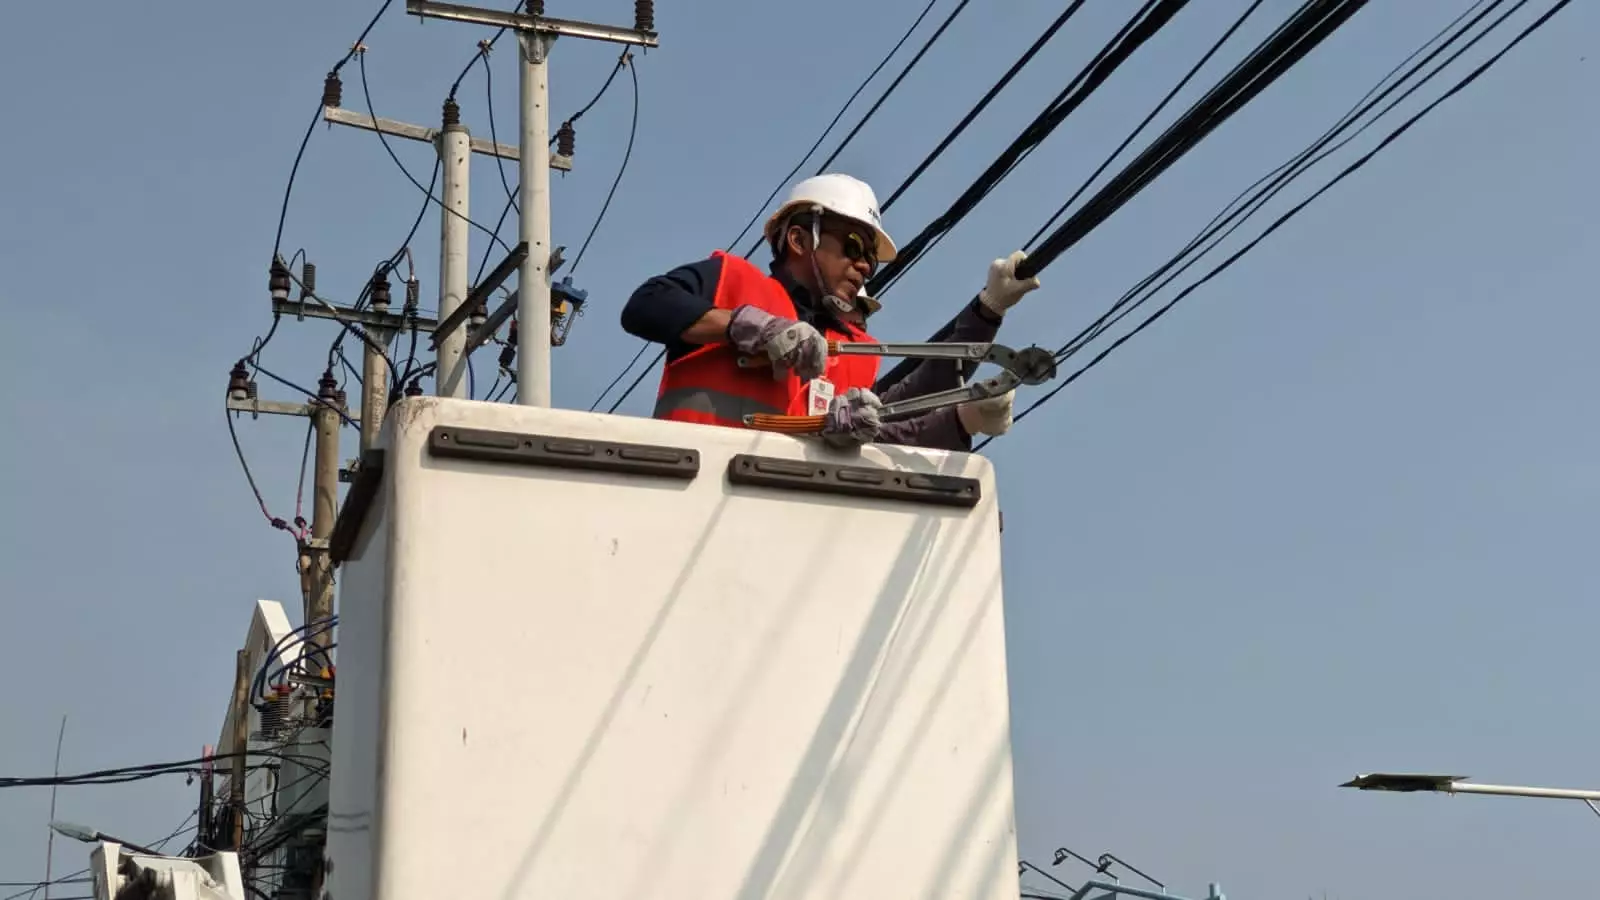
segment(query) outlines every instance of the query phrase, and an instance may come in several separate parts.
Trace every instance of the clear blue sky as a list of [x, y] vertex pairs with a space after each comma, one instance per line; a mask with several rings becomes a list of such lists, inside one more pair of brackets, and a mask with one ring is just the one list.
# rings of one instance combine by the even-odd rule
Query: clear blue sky
[[[1580, 805], [1526, 800], [1365, 795], [1334, 787], [1360, 770], [1445, 770], [1492, 781], [1600, 787], [1592, 702], [1600, 436], [1592, 412], [1596, 223], [1595, 4], [1575, 3], [1489, 75], [991, 449], [1002, 473], [1020, 845], [1037, 862], [1061, 844], [1091, 856], [1108, 849], [1186, 893], [1218, 880], [1233, 898], [1572, 896], [1594, 884], [1600, 821]], [[0, 222], [6, 451], [0, 650], [0, 775], [48, 774], [58, 717], [69, 714], [64, 771], [191, 757], [216, 737], [253, 598], [298, 599], [289, 539], [264, 527], [233, 458], [219, 408], [229, 366], [268, 323], [266, 269], [285, 176], [327, 70], [376, 8], [376, 2], [19, 4], [0, 33], [0, 79], [11, 86], [0, 163], [12, 176]], [[557, 403], [585, 406], [638, 346], [616, 326], [618, 306], [642, 278], [725, 245], [922, 3], [663, 1], [657, 15], [664, 46], [638, 61], [642, 99], [633, 164], [578, 278], [593, 306], [555, 362]], [[1466, 0], [1377, 3], [1053, 267], [1002, 332], [1014, 343], [1059, 344], [1212, 217], [1231, 196], [1322, 131], [1393, 64], [1467, 5]], [[1019, 245], [1245, 5], [1194, 3], [892, 292], [875, 330], [883, 338], [920, 340], [980, 286], [985, 264]], [[284, 250], [307, 247], [327, 295], [346, 302], [405, 232], [420, 199], [369, 132], [317, 130], [295, 189]], [[1059, 10], [1057, 2], [976, 2], [836, 166], [889, 189]], [[1113, 30], [1129, 3], [1096, 0], [887, 218], [903, 240], [944, 207]], [[405, 17], [399, 2], [366, 42], [378, 114], [428, 123], [485, 29]], [[619, 164], [631, 109], [625, 77], [578, 128], [578, 171], [555, 182], [556, 242], [578, 246]], [[193, 808], [194, 789], [174, 779], [62, 791], [58, 815], [139, 840], [166, 834]], [[291, 515], [303, 428], [282, 419], [240, 422], [242, 439], [275, 514]], [[0, 882], [40, 877], [48, 791], [0, 790]], [[615, 57], [607, 46], [562, 41], [551, 81], [558, 113], [589, 98]], [[332, 330], [286, 322], [263, 362], [286, 377], [314, 382]], [[515, 140], [515, 68], [509, 42], [493, 59], [501, 140]], [[426, 305], [435, 295], [437, 216], [430, 214], [415, 245]], [[503, 196], [498, 177], [478, 158], [472, 214], [491, 222]], [[629, 21], [632, 4], [549, 2], [550, 13]], [[488, 134], [481, 72], [462, 87], [463, 117]], [[405, 144], [401, 159], [426, 181], [430, 151]], [[57, 845], [58, 872], [84, 865], [82, 847]], [[1270, 0], [1247, 40], [1295, 4]], [[362, 103], [355, 65], [346, 68], [346, 106]]]

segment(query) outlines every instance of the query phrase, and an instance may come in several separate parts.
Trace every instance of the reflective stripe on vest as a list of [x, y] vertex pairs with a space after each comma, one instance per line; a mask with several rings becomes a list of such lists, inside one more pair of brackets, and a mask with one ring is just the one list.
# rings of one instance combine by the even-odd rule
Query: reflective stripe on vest
[[705, 424], [721, 424], [742, 427], [745, 416], [756, 414], [777, 414], [786, 411], [758, 400], [708, 388], [681, 386], [664, 391], [658, 396], [653, 417], [660, 419], [673, 419], [681, 421], [695, 421]]
[[[807, 391], [793, 373], [774, 379], [771, 368], [740, 369], [733, 349], [727, 344], [705, 345], [669, 363], [664, 369], [654, 413], [654, 418], [743, 428], [743, 416], [756, 413], [805, 414]], [[721, 264], [713, 301], [716, 308], [731, 310], [746, 304], [783, 318], [795, 319], [799, 316], [784, 285], [743, 258], [717, 251]], [[869, 389], [876, 379], [879, 360], [874, 356], [830, 357], [825, 375], [840, 396], [851, 387]], [[848, 342], [874, 340], [863, 330], [848, 325], [843, 330], [825, 329], [825, 337]]]

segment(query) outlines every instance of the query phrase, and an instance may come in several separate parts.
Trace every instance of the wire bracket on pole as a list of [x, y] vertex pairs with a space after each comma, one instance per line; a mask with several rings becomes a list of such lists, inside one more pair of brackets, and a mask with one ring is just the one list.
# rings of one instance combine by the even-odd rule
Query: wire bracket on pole
[[414, 326], [425, 331], [437, 327], [433, 317], [390, 312], [331, 304], [325, 306], [308, 303], [304, 300], [290, 300], [273, 298], [272, 310], [275, 315], [292, 315], [298, 318], [311, 318], [326, 319], [376, 329], [407, 330]]
[[530, 33], [550, 37], [563, 36], [647, 47], [659, 47], [657, 32], [502, 11], [428, 0], [406, 0], [407, 13], [426, 18], [434, 18], [507, 28], [524, 33]]
[[[439, 129], [423, 126], [383, 117], [372, 117], [363, 112], [325, 105], [322, 116], [326, 122], [378, 132], [389, 136], [433, 144], [438, 140]], [[471, 137], [468, 143], [473, 153], [514, 161], [520, 158], [519, 147], [491, 141], [480, 137]], [[550, 164], [552, 169], [567, 172], [572, 170], [572, 157], [551, 153]]]
[[[469, 354], [487, 342], [517, 309], [519, 298], [519, 291], [512, 291], [507, 294], [506, 298], [468, 337], [463, 353]], [[563, 255], [564, 247], [558, 247], [551, 253], [547, 271], [552, 276], [565, 262]], [[553, 292], [567, 292], [571, 300], [570, 276], [562, 282], [551, 285]], [[580, 297], [575, 299], [575, 306], [580, 307], [587, 296], [585, 292], [579, 291]], [[557, 312], [553, 301], [553, 316]]]
[[474, 311], [485, 305], [490, 294], [501, 286], [521, 265], [528, 253], [528, 244], [522, 241], [472, 290], [459, 307], [436, 327], [430, 340], [430, 348], [436, 348], [440, 342], [464, 324]]

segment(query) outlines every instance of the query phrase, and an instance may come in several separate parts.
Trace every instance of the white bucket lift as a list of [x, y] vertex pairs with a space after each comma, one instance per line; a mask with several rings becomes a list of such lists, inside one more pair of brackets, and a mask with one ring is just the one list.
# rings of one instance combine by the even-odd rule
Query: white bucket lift
[[91, 871], [94, 900], [247, 900], [236, 853], [220, 852], [198, 858], [172, 857], [136, 852], [116, 842], [101, 840], [91, 854]]
[[408, 398], [389, 411], [381, 453], [365, 457], [332, 545], [343, 565], [326, 888], [335, 900], [400, 900], [622, 897], [816, 900], [949, 897], [1014, 900], [1018, 895], [998, 511], [991, 465], [979, 456], [883, 446], [843, 455], [802, 440], [744, 430], [463, 400]]

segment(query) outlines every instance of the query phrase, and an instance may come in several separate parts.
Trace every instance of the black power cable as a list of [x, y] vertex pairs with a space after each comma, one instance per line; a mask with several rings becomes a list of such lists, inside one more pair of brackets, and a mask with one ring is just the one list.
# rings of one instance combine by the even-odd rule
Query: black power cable
[[1264, 0], [1254, 0], [1185, 75], [1082, 183], [1052, 215], [1024, 244], [1024, 249], [1031, 249], [1046, 232], [1055, 227], [1056, 222], [1089, 187], [1193, 79], [1200, 71], [1260, 7]]
[[[819, 166], [815, 174], [821, 175], [850, 144], [886, 101], [896, 90], [932, 47], [945, 33], [968, 4], [970, 0], [961, 0], [896, 77], [830, 155]], [[763, 240], [759, 239], [745, 252], [744, 256], [747, 260], [761, 244]]]
[[[287, 218], [287, 213], [298, 171], [311, 137], [322, 116], [326, 98], [320, 96], [317, 108], [302, 137], [293, 160], [280, 205], [280, 215], [276, 226], [274, 243], [271, 259], [276, 262], [280, 257], [283, 234]], [[327, 74], [328, 81], [332, 81], [355, 54], [367, 36], [392, 4], [393, 0], [384, 0], [343, 57], [332, 66]], [[265, 335], [256, 339], [246, 360], [252, 364], [275, 335], [280, 319], [275, 313]]]
[[[1056, 352], [1058, 359], [1067, 359], [1191, 267], [1304, 172], [1344, 146], [1381, 120], [1397, 105], [1438, 76], [1443, 67], [1485, 38], [1508, 17], [1528, 1], [1524, 0], [1457, 51], [1449, 60], [1419, 81], [1367, 123], [1330, 148], [1329, 144], [1501, 5], [1504, 0], [1496, 0], [1480, 10], [1485, 0], [1479, 0], [1387, 73], [1359, 102], [1316, 140], [1241, 192], [1173, 257], [1138, 282], [1106, 311]], [[1159, 284], [1154, 283], [1193, 253], [1192, 258]], [[1435, 48], [1414, 65], [1412, 61], [1442, 39]], [[1134, 302], [1134, 297], [1148, 289], [1144, 297]], [[1197, 248], [1209, 241], [1210, 245], [1196, 253]], [[1477, 11], [1470, 21], [1460, 22]], [[1398, 74], [1398, 80], [1388, 84]]]
[[929, 0], [907, 29], [849, 96], [804, 155], [775, 186], [751, 218], [727, 246], [732, 249], [760, 219], [778, 193], [817, 151], [853, 103], [907, 41], [935, 6], [939, 0]]
[[1018, 267], [1018, 278], [1031, 278], [1085, 236], [1219, 126], [1335, 32], [1366, 4], [1366, 0], [1333, 1], [1309, 0], [1297, 14], [1161, 135], [1152, 145], [1039, 245], [1038, 249]]
[[1033, 43], [986, 92], [952, 129], [880, 205], [881, 211], [886, 212], [926, 171], [1013, 79], [1075, 14], [1087, 0], [1073, 0], [1065, 9], [1038, 37]]
[[[488, 61], [488, 53], [493, 44], [493, 38], [480, 46], [480, 52], [477, 58], [484, 60], [485, 102], [491, 140], [495, 145], [499, 145], [496, 120], [494, 113], [494, 84], [492, 78], [492, 67]], [[516, 209], [516, 197], [506, 174], [505, 160], [497, 154], [494, 158], [499, 178], [507, 198], [507, 210]], [[497, 235], [506, 217], [503, 211], [494, 231]], [[470, 63], [468, 69], [463, 71], [463, 75], [470, 70]]]
[[[271, 259], [277, 260], [281, 251], [281, 242], [294, 183], [306, 148], [316, 125], [322, 118], [323, 104], [320, 98], [316, 112], [303, 137], [293, 161], [281, 204], [274, 245]], [[356, 54], [362, 43], [375, 25], [392, 4], [394, 0], [384, 0], [377, 11], [365, 26], [344, 56], [329, 70], [329, 76], [335, 76]]]
[[[373, 130], [390, 158], [412, 184], [443, 211], [458, 218], [487, 235], [509, 253], [511, 248], [494, 232], [467, 216], [445, 206], [432, 192], [429, 188], [423, 186], [397, 156], [381, 129]], [[363, 93], [369, 117], [376, 119], [364, 62], [365, 51], [356, 54]]]
[[[625, 47], [603, 84], [593, 97], [573, 115], [563, 121], [569, 125], [574, 124], [593, 108], [606, 93], [619, 73], [632, 57]], [[516, 191], [521, 182], [507, 190], [508, 198], [497, 220], [495, 231], [497, 235], [509, 213], [517, 208]], [[473, 279], [474, 284], [480, 281], [490, 259], [493, 248], [488, 246], [480, 262], [479, 268]], [[551, 147], [556, 145], [559, 135], [552, 135], [550, 141]], [[492, 130], [494, 121], [491, 112], [490, 119]], [[490, 103], [492, 108], [492, 97]]]
[[261, 749], [252, 749], [244, 752], [225, 753], [174, 761], [121, 767], [68, 775], [32, 777], [0, 777], [0, 788], [68, 786], [121, 783], [168, 775], [199, 773], [205, 765], [242, 756], [275, 759], [298, 759], [296, 755]]
[[[430, 206], [430, 199], [442, 168], [442, 161], [435, 155], [427, 193], [406, 235], [395, 252], [384, 262], [379, 265], [376, 271], [385, 275], [392, 271], [407, 254], [411, 243], [420, 227]], [[343, 357], [341, 348], [346, 335], [350, 333], [348, 329], [341, 329], [330, 346], [328, 367], [332, 369], [332, 359]], [[365, 285], [353, 306], [357, 311], [366, 307], [372, 288], [372, 278]], [[391, 395], [398, 390], [403, 380], [391, 367], [390, 374]], [[414, 340], [416, 331], [414, 325], [411, 330]], [[360, 376], [355, 379], [360, 383]]]
[[[1366, 0], [1308, 0], [1302, 6], [1136, 158], [1087, 201], [1084, 206], [1043, 241], [1018, 268], [1018, 278], [1033, 277], [1090, 232], [1214, 130], [1323, 41], [1365, 4]], [[876, 388], [883, 391], [906, 376], [913, 366], [901, 363], [880, 378]], [[953, 319], [930, 340], [943, 340], [953, 327]]]
[[[1144, 130], [1188, 84], [1261, 5], [1264, 0], [1255, 0], [1225, 32], [1146, 116], [1080, 185], [1045, 224], [1023, 244], [1023, 249], [1030, 251], [1043, 234], [1054, 226], [1055, 220], [1061, 216]], [[896, 381], [911, 370], [911, 364], [903, 360], [885, 378], [893, 377]], [[924, 255], [950, 232], [946, 231], [934, 239], [924, 251]], [[963, 377], [969, 377], [975, 367], [970, 365], [962, 365]], [[905, 274], [909, 267], [900, 272], [898, 277], [885, 290]], [[953, 319], [949, 327], [953, 327]]]
[[1188, 0], [1147, 0], [1111, 41], [1102, 48], [1090, 62], [944, 212], [915, 236], [901, 246], [895, 259], [884, 265], [874, 274], [867, 287], [869, 294], [879, 295], [920, 257], [931, 243], [952, 229], [1019, 164], [1126, 61], [1187, 5]]
[[629, 164], [637, 133], [640, 97], [636, 69], [625, 61], [628, 57], [624, 56], [624, 61], [618, 65], [626, 65], [629, 71], [632, 88], [632, 108], [628, 138], [621, 163], [600, 210], [576, 255], [569, 271], [575, 273], [608, 211]]
[[[1013, 421], [1019, 421], [1059, 393], [1133, 337], [1152, 324], [1185, 298], [1230, 267], [1274, 232], [1339, 183], [1362, 168], [1417, 123], [1479, 78], [1526, 38], [1548, 23], [1554, 15], [1569, 4], [1570, 0], [1559, 1], [1524, 29], [1504, 47], [1475, 68], [1451, 87], [1388, 134], [1374, 147], [1353, 161], [1320, 188], [1274, 220], [1264, 231], [1159, 308], [1128, 333], [1122, 336], [1054, 388], [1017, 415]], [[1515, 11], [1516, 7], [1496, 21], [1495, 25]], [[979, 449], [991, 442], [989, 438], [973, 450]], [[1469, 48], [1463, 47], [1451, 60]]]

